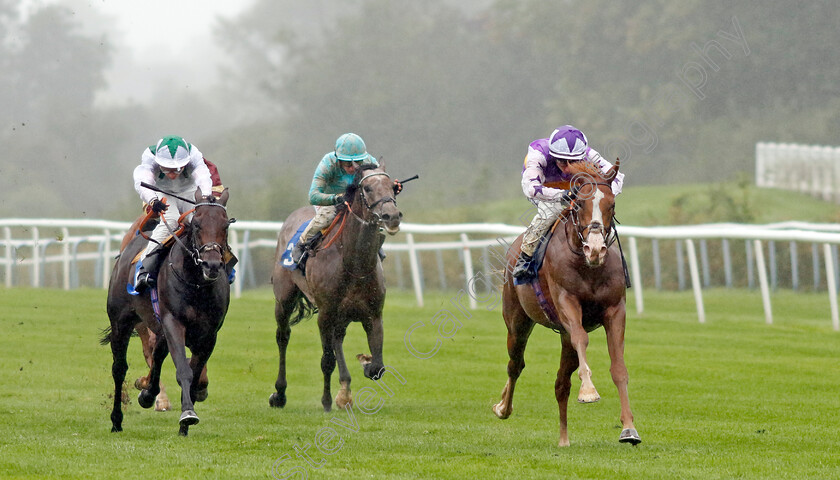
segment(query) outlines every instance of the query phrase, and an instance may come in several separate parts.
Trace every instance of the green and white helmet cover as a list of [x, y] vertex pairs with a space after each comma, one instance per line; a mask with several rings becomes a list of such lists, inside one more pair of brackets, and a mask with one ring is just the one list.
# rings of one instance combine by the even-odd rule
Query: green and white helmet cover
[[191, 146], [182, 137], [176, 136], [168, 136], [159, 140], [152, 153], [154, 154], [156, 163], [162, 167], [175, 169], [183, 167], [189, 163], [190, 159], [190, 152]]

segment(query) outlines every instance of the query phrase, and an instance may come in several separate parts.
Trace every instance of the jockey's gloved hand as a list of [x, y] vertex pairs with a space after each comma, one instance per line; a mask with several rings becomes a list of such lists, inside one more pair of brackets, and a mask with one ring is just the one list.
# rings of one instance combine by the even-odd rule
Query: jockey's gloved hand
[[338, 196], [337, 194], [334, 200], [335, 200], [335, 205], [339, 205], [344, 203], [345, 202], [345, 198], [343, 194], [339, 194]]
[[402, 183], [398, 180], [394, 180], [393, 189], [395, 196], [399, 194], [402, 191], [403, 187]]
[[569, 194], [568, 192], [565, 192], [561, 195], [560, 200], [561, 202], [567, 205], [571, 204], [571, 203], [573, 199]]
[[168, 209], [168, 205], [160, 200], [156, 199], [155, 198], [150, 205], [152, 211], [159, 214], [167, 210]]

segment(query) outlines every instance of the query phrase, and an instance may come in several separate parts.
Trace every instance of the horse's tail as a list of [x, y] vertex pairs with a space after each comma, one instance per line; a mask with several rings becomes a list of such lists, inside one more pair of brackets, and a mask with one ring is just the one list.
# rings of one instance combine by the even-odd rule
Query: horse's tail
[[[112, 340], [112, 330], [110, 326], [106, 327], [100, 331], [101, 337], [99, 343], [104, 346], [110, 344]], [[132, 330], [131, 337], [138, 337], [139, 335], [136, 330]]]
[[100, 332], [101, 336], [100, 341], [99, 340], [100, 345], [107, 345], [111, 343], [111, 335], [112, 331], [110, 326], [108, 326]]
[[304, 319], [308, 318], [318, 312], [317, 306], [312, 303], [304, 294], [300, 294], [298, 299], [295, 304], [294, 308], [294, 312], [290, 320], [290, 326], [293, 326], [299, 323]]

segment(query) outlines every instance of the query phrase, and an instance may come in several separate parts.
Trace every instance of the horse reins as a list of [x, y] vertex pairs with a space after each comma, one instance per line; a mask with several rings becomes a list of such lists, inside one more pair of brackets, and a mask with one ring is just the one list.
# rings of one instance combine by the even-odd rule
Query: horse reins
[[368, 178], [382, 175], [390, 179], [390, 175], [385, 172], [376, 172], [365, 175], [361, 178], [358, 183], [361, 198], [366, 208], [374, 214], [377, 218], [377, 222], [381, 221], [381, 217], [376, 213], [372, 211], [376, 206], [390, 202], [393, 202], [396, 206], [396, 199], [392, 196], [380, 198], [372, 204], [369, 204], [362, 188], [362, 183]]
[[[608, 248], [614, 243], [617, 238], [617, 234], [612, 224], [608, 227], [603, 224], [592, 222], [585, 227], [581, 228], [577, 214], [578, 209], [575, 207], [575, 198], [570, 205], [571, 215], [573, 219], [572, 223], [575, 228], [578, 238], [582, 244], [586, 244], [583, 233], [588, 229], [592, 232], [594, 230], [602, 234], [606, 243], [606, 248]], [[567, 242], [572, 252], [582, 257], [584, 252], [575, 250], [571, 243], [567, 234]], [[604, 186], [611, 188], [610, 184], [602, 182], [587, 182], [587, 184], [598, 186]]]
[[[348, 211], [355, 217], [364, 224], [381, 223], [381, 216], [375, 212], [373, 212], [373, 208], [392, 201], [396, 206], [396, 199], [392, 196], [381, 198], [371, 204], [367, 201], [362, 184], [366, 179], [376, 176], [385, 176], [390, 179], [390, 175], [385, 172], [373, 172], [362, 177], [357, 183], [359, 194], [365, 208], [377, 218], [373, 221], [368, 221], [353, 211], [349, 203], [345, 200], [346, 211]], [[328, 248], [338, 239], [345, 226], [347, 214], [346, 212], [341, 215], [341, 222], [335, 235], [325, 244], [318, 249], [321, 250]], [[336, 217], [328, 229], [328, 231], [332, 229], [338, 221], [338, 217]], [[358, 278], [363, 278], [371, 274], [369, 273], [359, 277], [345, 270], [349, 274]]]
[[[210, 242], [191, 249], [187, 247], [177, 234], [171, 228], [163, 217], [161, 220], [174, 239], [190, 256], [196, 266], [200, 266], [205, 261], [201, 259], [201, 255], [208, 250], [213, 250], [218, 251], [220, 255], [224, 258], [224, 248], [216, 242]], [[196, 208], [200, 206], [214, 206], [222, 208], [226, 211], [226, 207], [219, 203], [209, 202], [195, 204]], [[195, 208], [181, 215], [178, 221], [180, 225], [181, 222], [186, 216], [195, 211]]]

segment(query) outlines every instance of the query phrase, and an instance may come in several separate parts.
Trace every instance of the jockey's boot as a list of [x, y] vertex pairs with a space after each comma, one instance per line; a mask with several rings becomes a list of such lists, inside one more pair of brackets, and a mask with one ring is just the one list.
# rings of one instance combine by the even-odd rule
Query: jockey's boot
[[138, 262], [138, 267], [134, 287], [136, 292], [141, 293], [148, 288], [154, 288], [156, 285], [156, 279], [159, 268], [166, 254], [167, 249], [158, 244], [145, 258]]
[[520, 255], [517, 261], [514, 270], [512, 271], [512, 275], [514, 279], [520, 280], [527, 277], [531, 275], [532, 260], [533, 260], [532, 256], [520, 251]]
[[291, 253], [291, 258], [295, 263], [300, 264], [304, 259], [304, 254], [311, 250], [323, 236], [321, 232], [317, 231], [313, 236], [305, 241], [298, 241], [294, 247]]
[[225, 263], [225, 268], [228, 278], [229, 284], [234, 284], [236, 272], [234, 267], [238, 262], [237, 258], [229, 248], [223, 256], [223, 259]]

